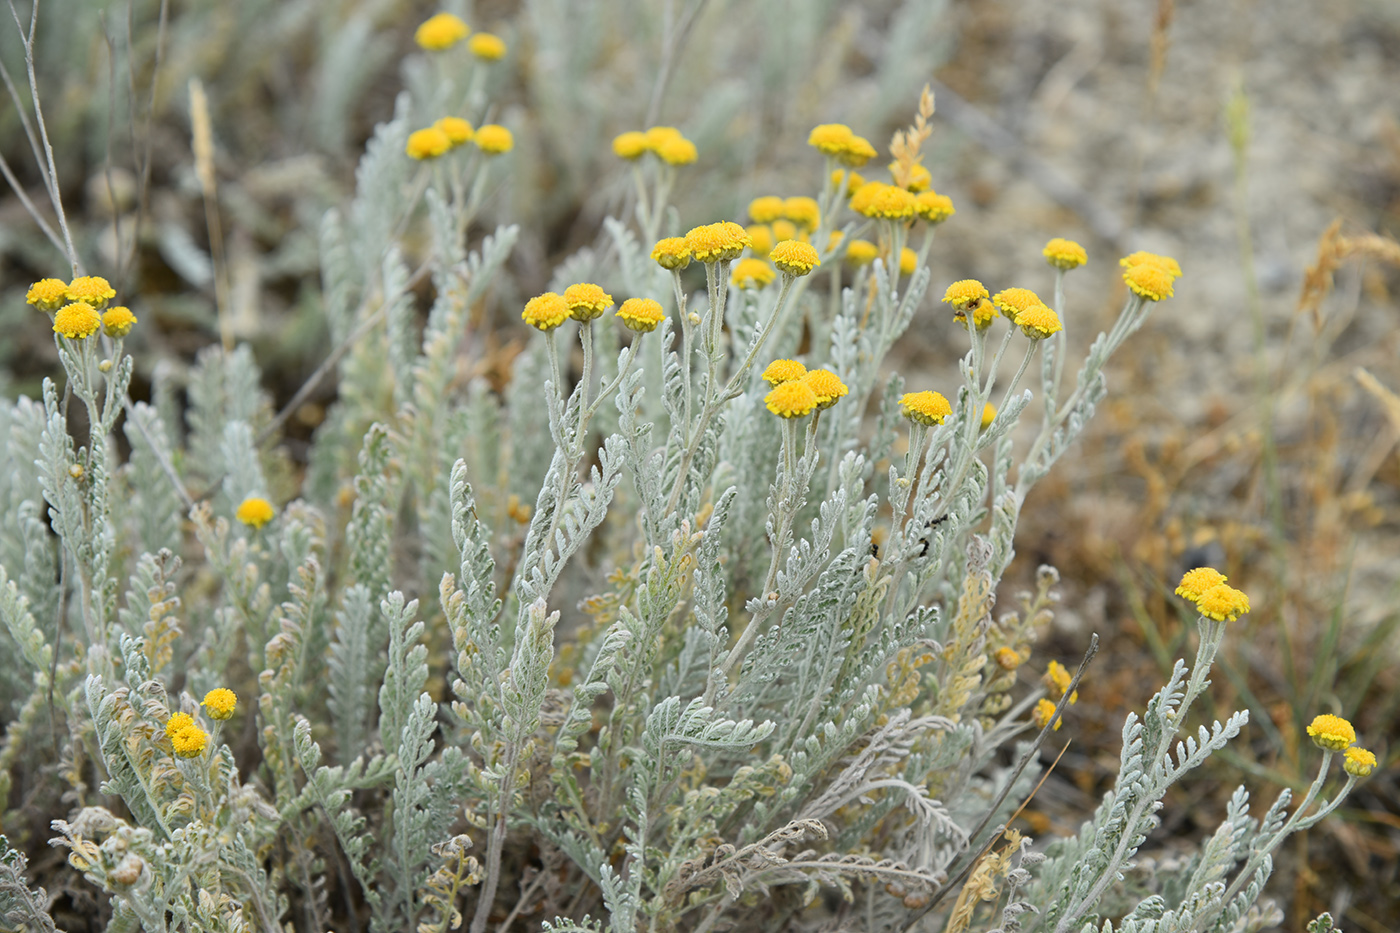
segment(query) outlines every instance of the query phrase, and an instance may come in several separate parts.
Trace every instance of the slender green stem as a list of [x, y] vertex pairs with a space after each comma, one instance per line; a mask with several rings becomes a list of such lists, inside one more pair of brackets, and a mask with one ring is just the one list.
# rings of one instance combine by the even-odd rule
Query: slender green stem
[[1012, 395], [1028, 367], [1036, 351], [1038, 340], [1029, 340], [1026, 352], [1018, 369], [1012, 380], [1007, 386], [1003, 394], [1001, 403], [998, 407], [998, 411], [1004, 410]]

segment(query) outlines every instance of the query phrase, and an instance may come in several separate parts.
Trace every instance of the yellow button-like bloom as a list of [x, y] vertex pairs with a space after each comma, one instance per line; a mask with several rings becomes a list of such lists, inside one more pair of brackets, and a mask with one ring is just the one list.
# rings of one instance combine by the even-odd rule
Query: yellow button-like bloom
[[686, 235], [686, 241], [694, 259], [704, 263], [711, 263], [738, 258], [744, 249], [750, 245], [750, 239], [744, 228], [733, 222], [727, 221], [693, 227]]
[[424, 160], [436, 158], [447, 152], [452, 146], [452, 142], [447, 132], [435, 126], [417, 130], [409, 135], [405, 148], [406, 154], [415, 160]]
[[598, 285], [590, 283], [577, 283], [566, 288], [563, 297], [568, 306], [571, 317], [580, 322], [591, 321], [601, 316], [613, 303], [613, 298]]
[[1356, 741], [1355, 729], [1349, 721], [1331, 714], [1323, 714], [1314, 718], [1307, 728], [1307, 733], [1318, 747], [1334, 751], [1342, 751]]
[[782, 383], [774, 387], [764, 398], [765, 404], [769, 411], [781, 417], [791, 419], [805, 416], [817, 407], [818, 399], [812, 388], [802, 379]]
[[[1039, 728], [1043, 729], [1055, 715], [1056, 704], [1047, 699], [1043, 698], [1038, 701], [1033, 713], [1033, 722]], [[1058, 731], [1062, 724], [1062, 719], [1056, 718], [1054, 725], [1054, 731]]]
[[859, 167], [866, 164], [878, 154], [873, 145], [863, 137], [853, 135], [842, 150], [836, 154], [837, 159], [843, 164], [853, 167]]
[[843, 381], [834, 373], [826, 369], [816, 369], [807, 372], [801, 380], [812, 390], [817, 399], [817, 409], [822, 410], [832, 407], [840, 399], [846, 396], [849, 390]]
[[784, 208], [784, 199], [778, 196], [768, 195], [755, 198], [749, 202], [748, 211], [750, 218], [757, 224], [767, 224], [783, 216]]
[[1043, 255], [1048, 263], [1054, 267], [1067, 270], [1083, 265], [1087, 262], [1087, 251], [1077, 242], [1057, 237], [1049, 240], [1043, 250]]
[[771, 224], [772, 235], [775, 241], [780, 242], [784, 240], [794, 239], [798, 239], [800, 234], [795, 224], [788, 220], [780, 218]]
[[1346, 748], [1343, 766], [1346, 773], [1355, 777], [1362, 778], [1370, 776], [1377, 765], [1377, 759], [1372, 751], [1356, 746]]
[[172, 747], [176, 754], [183, 758], [194, 758], [202, 754], [207, 746], [209, 737], [207, 733], [196, 725], [191, 724], [184, 727], [170, 737]]
[[667, 140], [683, 136], [677, 128], [670, 126], [655, 126], [646, 130], [644, 134], [645, 141], [648, 149], [654, 151], [658, 150]]
[[434, 127], [442, 131], [447, 137], [451, 146], [456, 147], [471, 141], [475, 132], [467, 120], [458, 117], [448, 116], [441, 118], [434, 123]]
[[1228, 578], [1211, 567], [1199, 567], [1186, 572], [1181, 579], [1180, 585], [1176, 588], [1175, 593], [1193, 602], [1197, 602], [1205, 592], [1226, 582]]
[[[1051, 699], [1057, 701], [1067, 693], [1072, 681], [1072, 676], [1065, 667], [1058, 662], [1051, 660], [1048, 665], [1042, 680]], [[1077, 690], [1071, 695], [1069, 703], [1077, 703]]]
[[940, 424], [953, 412], [947, 399], [941, 393], [926, 390], [902, 395], [899, 402], [903, 414], [912, 421], [929, 426]]
[[1157, 301], [1173, 296], [1173, 277], [1164, 266], [1150, 264], [1140, 264], [1126, 268], [1124, 280], [1135, 294], [1152, 301]]
[[1047, 306], [1042, 304], [1029, 307], [1018, 314], [1015, 322], [1025, 336], [1033, 340], [1043, 339], [1063, 330], [1062, 324], [1055, 311]]
[[51, 313], [55, 311], [67, 301], [67, 294], [68, 284], [61, 280], [54, 278], [47, 278], [32, 284], [26, 295], [26, 301], [40, 310]]
[[646, 138], [646, 134], [640, 131], [628, 131], [615, 136], [612, 142], [612, 148], [614, 153], [623, 159], [634, 160], [643, 155], [648, 149]]
[[182, 712], [175, 712], [167, 722], [165, 729], [166, 738], [172, 738], [176, 733], [185, 728], [196, 725], [193, 717], [186, 713]]
[[763, 372], [761, 377], [775, 387], [784, 383], [801, 379], [808, 373], [802, 362], [788, 359], [778, 359], [770, 363]]
[[902, 275], [911, 275], [917, 267], [918, 261], [918, 257], [914, 250], [907, 247], [902, 247], [900, 257], [899, 270]]
[[499, 37], [493, 34], [482, 32], [472, 36], [468, 43], [468, 47], [472, 54], [483, 60], [490, 61], [496, 61], [501, 59], [506, 55], [507, 49], [505, 42]]
[[691, 250], [686, 237], [668, 237], [660, 240], [656, 243], [651, 254], [651, 258], [664, 268], [670, 270], [677, 270], [686, 268], [691, 260]]
[[767, 257], [774, 244], [774, 240], [771, 228], [765, 224], [754, 224], [745, 228], [750, 238], [750, 249], [756, 256]]
[[1001, 291], [992, 296], [991, 300], [1013, 324], [1019, 323], [1018, 318], [1021, 313], [1030, 308], [1045, 304], [1034, 292], [1028, 289], [1012, 287]]
[[1016, 671], [1022, 662], [1019, 652], [1008, 646], [1002, 646], [995, 651], [993, 657], [996, 664], [1004, 670], [1009, 671]]
[[1248, 597], [1243, 592], [1225, 584], [1219, 584], [1203, 592], [1196, 602], [1197, 608], [1201, 615], [1219, 621], [1234, 621], [1240, 615], [1248, 613], [1250, 609]]
[[415, 32], [415, 40], [419, 46], [426, 50], [437, 51], [448, 49], [469, 35], [470, 30], [464, 21], [452, 14], [443, 12], [436, 14], [421, 24]]
[[980, 332], [988, 329], [996, 315], [996, 307], [990, 300], [983, 298], [977, 300], [969, 309], [957, 309], [954, 314], [954, 320], [966, 328], [970, 311], [973, 321], [973, 325]]
[[735, 286], [741, 289], [753, 289], [760, 288], [775, 280], [777, 274], [771, 265], [761, 259], [751, 258], [745, 258], [738, 261], [734, 266], [732, 274], [732, 280]]
[[914, 217], [916, 200], [914, 194], [902, 188], [877, 182], [864, 184], [850, 203], [851, 209], [867, 217], [896, 220]]
[[225, 721], [231, 718], [235, 711], [237, 702], [237, 696], [232, 690], [220, 687], [209, 691], [205, 696], [202, 703], [211, 718], [220, 721]]
[[526, 304], [522, 312], [522, 320], [543, 332], [547, 332], [559, 326], [570, 317], [570, 309], [566, 300], [558, 294], [551, 291], [530, 299]]
[[92, 335], [100, 328], [102, 321], [98, 311], [84, 301], [66, 305], [57, 311], [53, 324], [53, 331], [70, 339], [84, 339]]
[[930, 190], [919, 193], [915, 199], [915, 211], [920, 218], [932, 224], [942, 223], [955, 214], [955, 209], [950, 198]]
[[831, 183], [838, 191], [849, 173], [849, 181], [847, 185], [847, 197], [854, 193], [854, 191], [866, 183], [866, 179], [854, 170], [838, 169], [831, 172]]
[[698, 152], [693, 142], [678, 134], [663, 141], [655, 150], [657, 156], [670, 165], [683, 165], [695, 162], [698, 157]]
[[819, 207], [817, 201], [811, 197], [801, 196], [795, 196], [784, 199], [782, 212], [784, 217], [794, 223], [799, 229], [812, 230], [818, 226], [820, 219]]
[[[911, 192], [916, 193], [924, 192], [931, 185], [931, 174], [923, 165], [915, 163], [910, 170], [910, 180], [904, 187]], [[895, 162], [889, 165], [889, 170], [894, 173], [899, 163]]]
[[507, 128], [496, 124], [485, 124], [478, 129], [474, 137], [474, 142], [483, 153], [494, 155], [509, 152], [513, 147], [513, 136]]
[[647, 298], [630, 298], [623, 302], [616, 313], [616, 317], [628, 328], [639, 333], [652, 332], [665, 318], [664, 310], [658, 301]]
[[857, 266], [862, 266], [873, 262], [878, 255], [878, 247], [872, 242], [862, 239], [854, 239], [846, 246], [845, 260]]
[[105, 278], [94, 276], [80, 276], [72, 280], [67, 287], [66, 296], [68, 301], [86, 303], [94, 309], [99, 311], [103, 309], [109, 300], [115, 297], [116, 291]]
[[102, 314], [101, 319], [103, 332], [110, 338], [121, 338], [126, 336], [138, 321], [132, 312], [124, 306], [118, 306], [109, 309]]
[[844, 124], [822, 124], [813, 128], [809, 135], [808, 144], [827, 155], [838, 156], [845, 151], [854, 135], [850, 127]]
[[1182, 275], [1181, 267], [1176, 260], [1170, 257], [1144, 251], [1138, 251], [1120, 259], [1119, 264], [1125, 268], [1142, 265], [1152, 265], [1160, 267], [1166, 271], [1174, 280]]
[[981, 300], [990, 297], [988, 291], [980, 281], [971, 279], [955, 281], [946, 290], [942, 302], [947, 303], [956, 309], [965, 310]]
[[265, 498], [254, 496], [244, 499], [237, 509], [235, 516], [240, 523], [259, 529], [271, 521], [275, 515], [275, 510], [272, 504]]
[[775, 245], [769, 255], [770, 259], [779, 271], [791, 276], [804, 276], [820, 265], [820, 259], [815, 249], [810, 244], [796, 240], [785, 240]]

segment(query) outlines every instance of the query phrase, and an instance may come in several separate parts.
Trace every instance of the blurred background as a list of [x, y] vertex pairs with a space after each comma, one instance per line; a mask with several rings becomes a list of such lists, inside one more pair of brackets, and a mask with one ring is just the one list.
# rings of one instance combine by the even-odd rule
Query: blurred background
[[[679, 227], [743, 216], [752, 196], [816, 194], [823, 163], [804, 143], [813, 124], [842, 121], [877, 144], [885, 161], [890, 133], [912, 121], [921, 87], [930, 82], [938, 103], [923, 161], [958, 210], [933, 243], [931, 291], [896, 360], [910, 382], [950, 385], [967, 339], [936, 299], [957, 278], [1049, 291], [1053, 280], [1039, 250], [1052, 235], [1081, 241], [1091, 262], [1069, 276], [1066, 324], [1073, 356], [1080, 356], [1125, 300], [1117, 257], [1141, 248], [1177, 257], [1186, 274], [1109, 369], [1110, 398], [1080, 445], [1031, 496], [1000, 600], [1009, 607], [1043, 561], [1061, 570], [1063, 603], [1042, 652], [1073, 666], [1093, 631], [1105, 640], [1065, 731], [1071, 746], [1025, 815], [1035, 836], [1073, 832], [1116, 771], [1121, 721], [1195, 644], [1191, 620], [1170, 593], [1183, 569], [1212, 563], [1249, 594], [1254, 607], [1226, 643], [1210, 710], [1251, 709], [1248, 733], [1171, 797], [1156, 841], [1166, 848], [1212, 831], [1235, 784], [1245, 780], [1260, 812], [1283, 786], [1306, 787], [1315, 761], [1302, 727], [1321, 711], [1348, 716], [1383, 764], [1334, 817], [1289, 841], [1271, 886], [1295, 930], [1324, 908], [1348, 931], [1400, 930], [1400, 811], [1395, 778], [1400, 607], [1400, 307], [1400, 230], [1400, 5], [1390, 0], [1194, 0], [871, 0], [660, 0], [407, 3], [396, 0], [127, 0], [42, 0], [34, 47], [35, 74], [72, 236], [89, 272], [107, 276], [143, 323], [128, 342], [138, 360], [133, 395], [147, 398], [153, 379], [179, 380], [199, 349], [220, 339], [215, 295], [224, 301], [233, 338], [251, 345], [279, 407], [295, 393], [329, 348], [320, 299], [318, 228], [324, 211], [349, 201], [358, 159], [375, 124], [391, 118], [397, 93], [469, 64], [425, 56], [412, 42], [416, 24], [443, 8], [506, 40], [507, 57], [482, 73], [495, 121], [512, 128], [517, 142], [484, 205], [481, 231], [509, 221], [523, 227], [507, 282], [477, 312], [496, 324], [491, 376], [501, 385], [526, 334], [518, 310], [572, 254], [602, 246], [601, 219], [630, 210], [631, 179], [609, 143], [621, 131], [674, 124], [698, 144], [699, 161], [681, 170], [674, 195]], [[23, 301], [29, 283], [69, 269], [9, 185], [0, 197], [0, 392], [37, 395], [40, 379], [60, 372], [48, 324]], [[13, 93], [0, 108], [0, 148], [8, 173], [56, 230], [25, 124], [34, 122], [20, 32], [7, 17], [0, 27], [0, 58]], [[207, 95], [216, 187], [210, 211], [191, 150], [191, 81]], [[334, 391], [327, 383], [287, 423], [287, 454], [295, 465]]]

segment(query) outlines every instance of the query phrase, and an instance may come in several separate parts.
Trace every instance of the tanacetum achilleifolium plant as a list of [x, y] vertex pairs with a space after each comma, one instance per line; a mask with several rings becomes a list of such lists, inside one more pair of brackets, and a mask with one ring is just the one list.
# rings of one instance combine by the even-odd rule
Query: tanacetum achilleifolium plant
[[[1066, 276], [1089, 256], [1062, 238], [1045, 245], [1051, 298], [950, 276], [941, 303], [927, 302], [929, 242], [954, 211], [919, 160], [934, 102], [925, 91], [913, 126], [895, 136], [888, 181], [859, 178], [876, 147], [838, 123], [812, 129], [810, 161], [790, 167], [795, 194], [754, 199], [748, 227], [712, 216], [679, 219], [667, 200], [679, 174], [703, 155], [676, 128], [624, 132], [612, 146], [636, 179], [634, 216], [604, 221], [605, 249], [577, 254], [520, 313], [533, 334], [502, 394], [469, 373], [484, 351], [482, 305], [512, 250], [516, 227], [481, 235], [473, 223], [515, 144], [506, 126], [472, 123], [490, 109], [477, 77], [506, 53], [501, 40], [474, 43], [475, 74], [443, 69], [429, 96], [405, 94], [367, 147], [354, 202], [322, 223], [323, 298], [339, 392], [299, 478], [275, 452], [278, 428], [248, 347], [206, 349], [189, 375], [181, 419], [173, 383], [156, 382], [154, 404], [132, 403], [126, 337], [139, 323], [103, 278], [43, 279], [27, 298], [51, 318], [66, 382], [0, 408], [0, 614], [18, 650], [0, 654], [11, 717], [0, 756], [8, 803], [47, 807], [70, 867], [103, 893], [112, 930], [504, 930], [523, 917], [553, 930], [856, 929], [1226, 931], [1261, 929], [1277, 916], [1258, 901], [1280, 841], [1332, 810], [1376, 764], [1344, 720], [1323, 714], [1309, 730], [1323, 751], [1316, 782], [1292, 812], [1287, 792], [1257, 821], [1241, 788], [1223, 824], [1194, 857], [1159, 867], [1144, 890], [1118, 884], [1152, 830], [1167, 787], [1239, 733], [1245, 713], [1176, 740], [1247, 597], [1209, 567], [1189, 572], [1177, 591], [1199, 609], [1199, 650], [1125, 727], [1119, 782], [1076, 836], [1044, 847], [1006, 825], [1037, 781], [1036, 749], [1070, 717], [1084, 669], [1032, 661], [1032, 643], [1051, 615], [1057, 572], [1044, 566], [1015, 610], [992, 616], [1025, 496], [1080, 434], [1105, 393], [1104, 366], [1181, 274], [1172, 259], [1141, 253], [1124, 259], [1128, 301], [1069, 381], [1065, 377]], [[881, 363], [926, 305], [947, 304], [969, 340], [956, 380], [911, 388]], [[25, 879], [25, 857], [6, 840], [0, 856], [0, 911], [8, 925], [53, 930], [46, 894]], [[423, 55], [441, 55], [469, 37], [467, 25], [444, 13], [418, 30]], [[420, 332], [412, 289], [427, 278], [436, 297]], [[1328, 790], [1329, 762], [1340, 752], [1346, 784]], [[120, 463], [114, 436], [119, 421], [132, 452]]]

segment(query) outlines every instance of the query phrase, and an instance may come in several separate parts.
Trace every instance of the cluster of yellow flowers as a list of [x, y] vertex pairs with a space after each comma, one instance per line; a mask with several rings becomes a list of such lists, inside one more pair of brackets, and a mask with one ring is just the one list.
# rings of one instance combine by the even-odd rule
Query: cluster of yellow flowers
[[[549, 332], [571, 318], [585, 324], [589, 323], [601, 316], [614, 303], [613, 297], [595, 283], [577, 283], [566, 288], [563, 295], [553, 292], [547, 292], [529, 300], [524, 307], [522, 320], [543, 332]], [[659, 302], [648, 298], [632, 298], [624, 301], [615, 314], [623, 325], [636, 332], [643, 333], [653, 331], [665, 318], [664, 312]]]
[[1373, 751], [1355, 745], [1357, 736], [1354, 727], [1347, 719], [1331, 714], [1322, 714], [1314, 718], [1306, 730], [1316, 746], [1329, 752], [1344, 751], [1343, 767], [1347, 774], [1360, 778], [1369, 776], [1378, 763]]
[[94, 276], [80, 276], [67, 283], [55, 278], [46, 278], [32, 284], [26, 295], [26, 302], [52, 316], [54, 332], [68, 339], [81, 340], [90, 337], [100, 329], [109, 337], [116, 339], [124, 338], [138, 321], [133, 313], [125, 306], [107, 307], [109, 301], [115, 297], [116, 291], [105, 278]]
[[[1051, 660], [1047, 666], [1046, 672], [1041, 679], [1046, 688], [1048, 696], [1039, 700], [1032, 712], [1032, 720], [1036, 727], [1043, 729], [1055, 717], [1053, 729], [1057, 731], [1061, 728], [1062, 719], [1054, 716], [1057, 703], [1068, 691], [1072, 682], [1072, 676], [1061, 663]], [[1068, 704], [1077, 704], [1078, 694], [1077, 690], [1069, 696]], [[1004, 648], [999, 650], [1016, 654], [1010, 648]]]
[[815, 127], [809, 134], [808, 144], [812, 146], [830, 158], [850, 167], [859, 167], [864, 165], [876, 156], [877, 152], [871, 143], [864, 138], [853, 133], [849, 126], [842, 124], [823, 124]]
[[[168, 720], [165, 727], [165, 734], [175, 754], [183, 758], [194, 758], [202, 754], [208, 746], [210, 735], [198, 725], [192, 716], [183, 712], [175, 712]], [[216, 721], [225, 721], [233, 717], [237, 702], [236, 693], [226, 688], [217, 688], [208, 692], [202, 702], [209, 716]]]
[[841, 398], [848, 394], [848, 388], [836, 374], [826, 369], [807, 370], [803, 363], [788, 359], [778, 359], [768, 365], [761, 377], [774, 387], [765, 397], [764, 401], [769, 411], [785, 419], [805, 417], [809, 413], [830, 408]]
[[473, 34], [469, 26], [457, 16], [444, 12], [431, 17], [420, 25], [415, 32], [415, 40], [420, 47], [429, 51], [444, 51], [454, 47], [469, 36], [468, 49], [477, 58], [487, 61], [497, 61], [505, 56], [507, 49], [503, 40], [493, 34], [482, 32]]
[[1133, 292], [1146, 300], [1157, 301], [1173, 296], [1173, 284], [1183, 273], [1175, 258], [1139, 251], [1122, 258], [1119, 265], [1125, 268], [1124, 280]]
[[1227, 577], [1212, 568], [1202, 567], [1187, 571], [1174, 593], [1193, 602], [1202, 616], [1221, 622], [1233, 621], [1250, 610], [1249, 600], [1246, 594], [1226, 584]]
[[479, 150], [486, 155], [494, 155], [509, 152], [513, 147], [513, 134], [506, 128], [496, 124], [486, 124], [475, 130], [466, 119], [448, 116], [437, 120], [432, 126], [415, 131], [409, 135], [405, 150], [410, 157], [419, 160], [435, 159], [458, 147], [473, 141]]
[[697, 160], [698, 153], [694, 143], [685, 137], [677, 128], [668, 126], [654, 126], [645, 131], [627, 131], [615, 137], [611, 145], [616, 155], [631, 162], [650, 152], [669, 165], [687, 165]]

